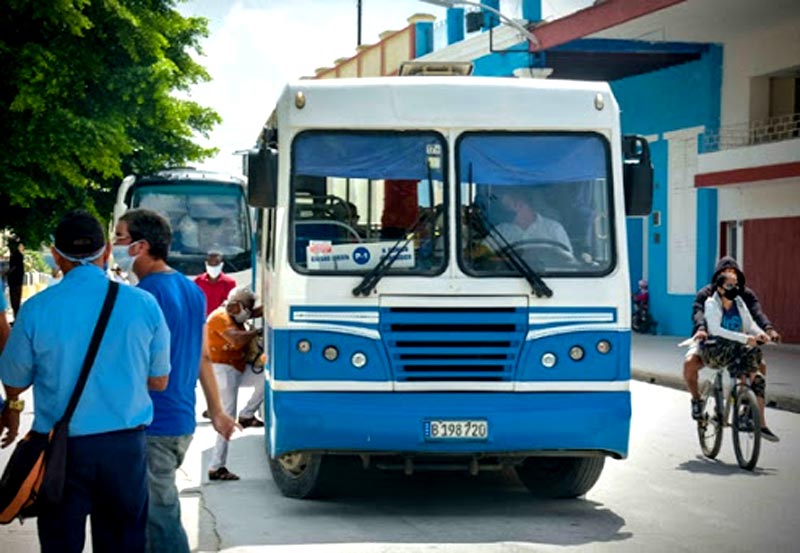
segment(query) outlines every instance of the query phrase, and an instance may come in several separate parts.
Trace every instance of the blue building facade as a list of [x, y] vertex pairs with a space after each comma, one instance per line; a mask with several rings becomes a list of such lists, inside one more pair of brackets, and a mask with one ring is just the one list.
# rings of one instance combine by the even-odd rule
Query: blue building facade
[[[691, 331], [691, 306], [695, 295], [670, 293], [667, 272], [669, 262], [685, 265], [688, 260], [668, 259], [669, 218], [668, 185], [669, 155], [668, 140], [664, 138], [664, 133], [695, 127], [714, 128], [719, 127], [722, 62], [722, 47], [710, 46], [707, 53], [698, 60], [649, 73], [611, 82], [612, 89], [621, 107], [623, 132], [641, 134], [657, 139], [650, 142], [655, 180], [653, 211], [659, 214], [645, 219], [629, 218], [628, 226], [629, 236], [643, 236], [647, 238], [629, 242], [633, 288], [639, 275], [647, 275], [650, 287], [651, 309], [663, 333], [685, 335]], [[699, 289], [710, 281], [717, 254], [717, 191], [712, 189], [697, 190], [696, 219], [695, 288]]]

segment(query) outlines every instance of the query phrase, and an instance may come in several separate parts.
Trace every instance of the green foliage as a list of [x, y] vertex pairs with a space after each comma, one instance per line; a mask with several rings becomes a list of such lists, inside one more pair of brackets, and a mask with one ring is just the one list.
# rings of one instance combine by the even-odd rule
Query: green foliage
[[32, 251], [26, 250], [24, 253], [24, 262], [25, 272], [36, 271], [43, 273], [50, 274], [52, 270], [46, 262], [42, 253], [38, 251]]
[[45, 3], [27, 0], [6, 0], [0, 19], [0, 108], [3, 112], [0, 129], [0, 229], [10, 229], [33, 249], [47, 237], [64, 211], [82, 206], [104, 218], [112, 209], [116, 190], [124, 174], [150, 172], [157, 169], [203, 159], [216, 153], [193, 142], [197, 135], [205, 136], [221, 120], [216, 112], [175, 95], [209, 78], [207, 71], [192, 58], [193, 53], [201, 54], [199, 40], [207, 34], [207, 20], [182, 16], [174, 8], [176, 0], [51, 0]]

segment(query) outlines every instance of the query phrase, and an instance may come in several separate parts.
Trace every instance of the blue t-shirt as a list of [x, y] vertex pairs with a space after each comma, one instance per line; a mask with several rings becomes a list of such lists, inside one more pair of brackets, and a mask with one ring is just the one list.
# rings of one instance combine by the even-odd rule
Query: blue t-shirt
[[726, 330], [738, 332], [742, 332], [743, 322], [736, 303], [734, 300], [729, 309], [725, 309], [723, 305], [721, 325]]
[[[7, 308], [5, 297], [5, 285], [4, 281], [0, 278], [0, 312], [5, 312]], [[0, 388], [0, 409], [2, 409], [4, 405], [4, 400], [2, 396], [2, 391]]]
[[[33, 430], [47, 433], [62, 416], [77, 381], [109, 284], [104, 272], [97, 266], [78, 266], [69, 271], [59, 285], [44, 290], [28, 299], [22, 306], [0, 360], [0, 379], [10, 386], [22, 388], [33, 385], [34, 409]], [[147, 390], [147, 378], [169, 374], [169, 333], [161, 310], [152, 296], [129, 286], [122, 286], [119, 292], [85, 387], [70, 424], [69, 431], [70, 436], [89, 435], [132, 428], [150, 423], [153, 415], [153, 406]]]
[[147, 434], [162, 436], [178, 436], [192, 434], [196, 426], [195, 403], [195, 390], [198, 378], [205, 320], [205, 295], [190, 279], [176, 271], [149, 274], [140, 281], [139, 288], [148, 291], [155, 297], [163, 312], [171, 335], [170, 350], [170, 361], [171, 369], [167, 388], [162, 392], [151, 392], [154, 408], [153, 423], [148, 427]]
[[[4, 281], [0, 278], [0, 312], [5, 312], [7, 308], [5, 297], [5, 285]], [[2, 394], [2, 389], [0, 389], [0, 409], [2, 409], [4, 405], [4, 400]]]

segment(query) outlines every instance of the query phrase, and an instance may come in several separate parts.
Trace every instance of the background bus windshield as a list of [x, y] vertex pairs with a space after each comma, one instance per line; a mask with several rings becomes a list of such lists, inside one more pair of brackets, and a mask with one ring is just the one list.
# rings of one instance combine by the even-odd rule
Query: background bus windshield
[[220, 251], [224, 255], [226, 272], [230, 273], [249, 269], [251, 265], [248, 214], [243, 192], [239, 186], [182, 183], [169, 185], [149, 184], [134, 189], [131, 201], [131, 207], [151, 209], [166, 216], [172, 227], [173, 237], [168, 263], [176, 269], [188, 275], [204, 273], [204, 261], [207, 253], [213, 250]]

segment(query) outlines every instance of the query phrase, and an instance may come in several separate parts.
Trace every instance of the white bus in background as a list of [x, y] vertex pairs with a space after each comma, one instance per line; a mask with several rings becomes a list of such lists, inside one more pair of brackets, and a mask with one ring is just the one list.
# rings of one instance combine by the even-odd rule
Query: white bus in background
[[[607, 83], [467, 77], [388, 77], [294, 82], [286, 86], [254, 152], [248, 155], [249, 202], [259, 208], [258, 292], [265, 298], [264, 322], [269, 338], [265, 407], [266, 443], [273, 480], [285, 496], [303, 498], [332, 492], [332, 486], [346, 484], [348, 464], [401, 471], [458, 470], [471, 473], [512, 468], [534, 495], [571, 498], [586, 493], [599, 478], [606, 457], [627, 457], [630, 417], [630, 301], [625, 216], [649, 213], [652, 194], [652, 169], [645, 139], [621, 136], [618, 106]], [[526, 205], [561, 229], [551, 237], [515, 236], [506, 229]]]
[[160, 213], [166, 217], [172, 228], [173, 238], [168, 261], [170, 266], [190, 277], [203, 273], [206, 256], [209, 251], [220, 251], [224, 257], [224, 272], [236, 280], [238, 285], [253, 286], [253, 241], [250, 212], [246, 200], [246, 184], [243, 178], [220, 173], [182, 167], [167, 169], [143, 176], [128, 176], [121, 182], [114, 210], [114, 224], [125, 211], [134, 208], [146, 208]]

